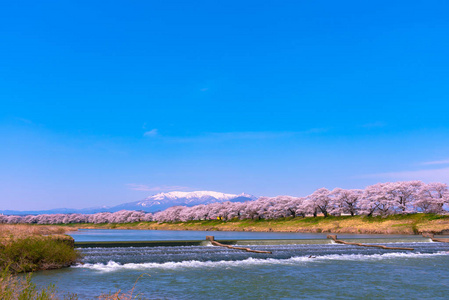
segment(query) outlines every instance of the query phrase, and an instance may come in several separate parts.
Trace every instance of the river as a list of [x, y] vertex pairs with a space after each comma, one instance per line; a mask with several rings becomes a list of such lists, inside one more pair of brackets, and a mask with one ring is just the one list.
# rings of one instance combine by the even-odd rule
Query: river
[[[55, 283], [60, 291], [77, 293], [80, 299], [91, 299], [102, 293], [131, 290], [135, 283], [134, 295], [140, 295], [145, 299], [311, 299], [325, 298], [344, 299], [350, 298], [357, 299], [375, 298], [392, 299], [448, 299], [449, 292], [449, 243], [418, 242], [382, 243], [402, 247], [412, 247], [414, 251], [387, 250], [336, 244], [250, 245], [252, 249], [273, 251], [272, 255], [252, 253], [211, 246], [92, 248], [79, 249], [84, 256], [81, 264], [66, 269], [36, 272], [33, 281], [40, 285]], [[204, 239], [205, 235], [214, 235], [216, 239], [324, 239], [326, 234], [234, 232], [157, 231], [145, 230], [83, 230], [72, 234], [76, 241], [197, 240]], [[339, 239], [376, 237], [390, 241], [403, 236], [365, 235], [339, 235]]]

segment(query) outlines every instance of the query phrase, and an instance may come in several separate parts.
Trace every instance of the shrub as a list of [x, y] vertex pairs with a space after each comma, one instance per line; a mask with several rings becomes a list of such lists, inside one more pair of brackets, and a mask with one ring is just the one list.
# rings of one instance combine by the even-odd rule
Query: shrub
[[49, 236], [32, 236], [24, 238], [15, 238], [11, 237], [0, 245], [0, 271], [4, 270], [9, 266], [9, 270], [14, 273], [23, 272], [27, 272], [48, 269], [53, 269], [68, 266], [73, 264], [79, 256], [78, 252], [71, 245], [69, 239], [62, 241], [59, 237]]

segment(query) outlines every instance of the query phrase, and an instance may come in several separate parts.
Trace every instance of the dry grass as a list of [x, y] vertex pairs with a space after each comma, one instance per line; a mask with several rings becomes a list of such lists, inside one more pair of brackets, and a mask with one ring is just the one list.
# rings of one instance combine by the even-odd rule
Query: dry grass
[[27, 274], [27, 276], [19, 276], [10, 274], [6, 269], [4, 272], [0, 273], [0, 299], [5, 300], [54, 300], [58, 299], [69, 300], [75, 300], [79, 299], [77, 295], [72, 293], [68, 293], [61, 296], [58, 295], [55, 285], [50, 284], [46, 287], [42, 288], [38, 288], [35, 283], [31, 281], [32, 274]]
[[150, 275], [146, 273], [139, 275], [132, 288], [129, 292], [123, 292], [119, 290], [115, 293], [103, 294], [98, 297], [98, 299], [107, 300], [122, 300], [141, 299], [145, 299], [140, 295], [133, 296], [135, 288], [138, 282], [142, 277], [146, 275], [150, 277]]
[[291, 218], [272, 220], [235, 220], [226, 222], [216, 220], [169, 223], [145, 222], [121, 224], [89, 224], [75, 225], [79, 228], [103, 228], [126, 229], [178, 230], [191, 230], [224, 231], [291, 232], [320, 233], [348, 233], [371, 234], [419, 234], [425, 232], [442, 233], [449, 232], [449, 216], [442, 216], [426, 214], [412, 214], [410, 215], [399, 215], [382, 218], [383, 217], [368, 217], [364, 216], [344, 217], [323, 217]]
[[[43, 288], [39, 288], [31, 281], [32, 275], [22, 276], [12, 275], [7, 270], [0, 274], [0, 300], [56, 300], [60, 299], [67, 300], [75, 300], [79, 299], [76, 294], [70, 293], [60, 296], [54, 284], [50, 284]], [[145, 299], [140, 295], [134, 295], [134, 290], [138, 280], [146, 274], [142, 274], [137, 280], [133, 287], [130, 291], [125, 293], [120, 290], [115, 293], [103, 294], [97, 297], [97, 296], [92, 295], [92, 299], [96, 298], [106, 300], [120, 300]]]
[[419, 232], [429, 232], [436, 233], [449, 232], [449, 220], [445, 219], [439, 219], [437, 220], [432, 220], [426, 223], [417, 224], [416, 227]]
[[63, 234], [68, 231], [73, 231], [77, 229], [68, 227], [63, 226], [43, 225], [14, 224], [0, 224], [0, 239], [2, 240], [7, 239], [12, 237], [17, 238], [24, 238], [32, 236], [52, 235], [59, 234]]
[[364, 220], [356, 219], [349, 219], [347, 220], [337, 220], [326, 222], [321, 222], [318, 224], [300, 228], [299, 231], [304, 232], [314, 232], [337, 233], [366, 234], [415, 234], [412, 221], [398, 221], [388, 220], [376, 222], [365, 222]]
[[12, 275], [5, 271], [0, 277], [0, 299], [7, 300], [24, 299], [39, 299], [43, 300], [58, 299], [56, 295], [55, 287], [51, 285], [46, 288], [42, 289], [38, 289], [35, 284], [31, 280], [31, 276], [29, 275], [24, 278]]

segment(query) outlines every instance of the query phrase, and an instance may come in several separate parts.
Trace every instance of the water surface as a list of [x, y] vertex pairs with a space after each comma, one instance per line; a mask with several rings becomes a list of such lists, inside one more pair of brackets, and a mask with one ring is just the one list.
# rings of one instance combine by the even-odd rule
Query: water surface
[[[145, 299], [318, 299], [326, 298], [341, 299], [447, 299], [449, 292], [449, 244], [429, 242], [414, 243], [396, 243], [391, 245], [415, 248], [414, 251], [387, 250], [336, 244], [267, 245], [250, 246], [254, 249], [272, 251], [273, 254], [260, 254], [209, 246], [152, 247], [126, 248], [84, 248], [79, 250], [84, 254], [83, 263], [67, 269], [37, 272], [34, 281], [43, 286], [52, 281], [64, 291], [76, 292], [81, 299], [91, 299], [103, 292], [114, 292], [120, 289], [126, 291], [132, 288], [138, 278], [145, 274], [136, 284], [134, 295], [139, 294]], [[72, 235], [76, 238], [98, 238], [123, 240], [144, 235], [150, 240], [163, 240], [167, 234], [179, 235], [179, 239], [202, 239], [211, 232], [167, 232], [161, 231], [147, 232], [127, 230], [107, 231], [108, 236], [101, 236], [102, 231], [90, 230]], [[213, 232], [217, 239], [250, 239], [271, 237], [276, 239], [303, 238], [324, 238], [326, 234]]]
[[[259, 239], [326, 239], [327, 233], [307, 233], [289, 232], [285, 233], [281, 232], [247, 232], [225, 231], [180, 231], [158, 230], [134, 230], [112, 229], [81, 229], [78, 231], [68, 233], [74, 238], [76, 242], [113, 241], [156, 241], [179, 240], [205, 240], [206, 235], [213, 235], [218, 240], [236, 240]], [[414, 237], [407, 235], [355, 234], [339, 234], [338, 238], [395, 238]]]

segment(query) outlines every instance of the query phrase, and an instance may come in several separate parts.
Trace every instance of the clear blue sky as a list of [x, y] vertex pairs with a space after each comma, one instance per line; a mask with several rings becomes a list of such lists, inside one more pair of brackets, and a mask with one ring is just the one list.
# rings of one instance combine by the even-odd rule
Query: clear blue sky
[[321, 187], [361, 188], [379, 182], [398, 180], [449, 181], [449, 3], [445, 1], [168, 1], [2, 1], [0, 14], [0, 208], [24, 210], [63, 207], [79, 208], [135, 201], [160, 191], [183, 190], [204, 190], [272, 196], [283, 194], [303, 196]]

